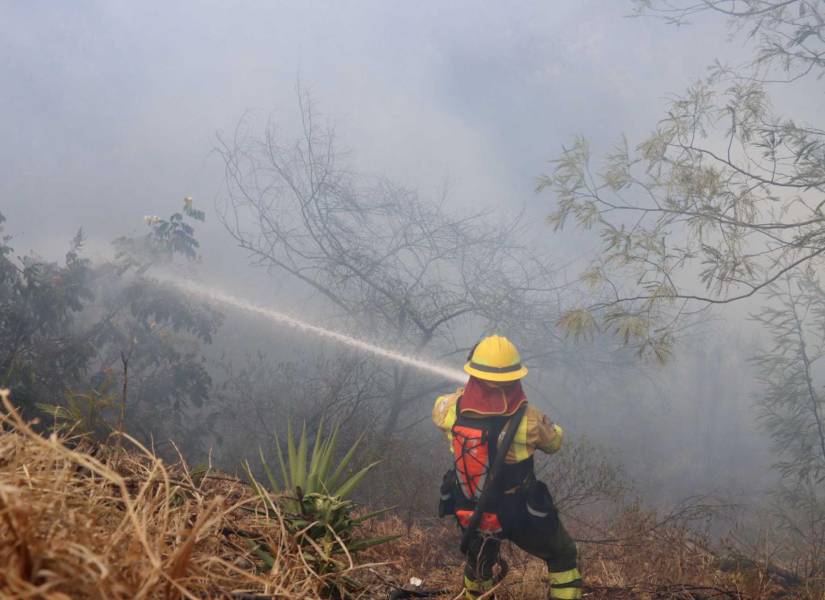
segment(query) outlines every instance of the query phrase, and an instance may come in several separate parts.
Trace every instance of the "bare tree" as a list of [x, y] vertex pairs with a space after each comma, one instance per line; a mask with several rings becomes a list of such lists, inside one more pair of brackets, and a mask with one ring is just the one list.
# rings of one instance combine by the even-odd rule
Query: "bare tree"
[[[524, 332], [530, 329], [524, 323], [554, 322], [558, 312], [558, 289], [550, 262], [537, 257], [520, 239], [523, 225], [519, 217], [502, 224], [483, 212], [453, 216], [445, 208], [446, 196], [431, 202], [383, 177], [371, 177], [352, 172], [337, 149], [334, 130], [321, 124], [309, 96], [299, 89], [301, 136], [298, 140], [284, 140], [271, 123], [257, 136], [247, 118], [241, 121], [232, 138], [220, 138], [220, 152], [226, 164], [227, 193], [220, 211], [224, 226], [258, 266], [307, 286], [321, 297], [338, 325], [391, 347], [461, 361], [473, 340], [465, 332], [489, 330], [518, 323]], [[396, 430], [400, 419], [416, 400], [443, 388], [444, 381], [423, 381], [404, 368], [382, 366], [379, 381], [388, 403], [382, 427], [386, 437]], [[546, 354], [553, 340], [544, 339], [542, 353]]]

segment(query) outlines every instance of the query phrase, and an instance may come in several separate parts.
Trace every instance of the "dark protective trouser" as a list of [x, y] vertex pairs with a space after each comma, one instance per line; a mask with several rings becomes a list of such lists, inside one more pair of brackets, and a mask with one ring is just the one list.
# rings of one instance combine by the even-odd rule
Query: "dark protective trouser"
[[574, 542], [559, 519], [546, 485], [539, 481], [533, 481], [527, 490], [503, 496], [496, 511], [504, 531], [494, 536], [476, 534], [469, 547], [465, 569], [465, 586], [467, 590], [467, 598], [476, 598], [492, 587], [493, 569], [498, 561], [501, 539], [508, 539], [528, 553], [545, 561], [548, 566], [550, 583], [549, 597], [567, 600], [581, 598], [582, 586], [581, 576], [577, 567], [577, 550]]

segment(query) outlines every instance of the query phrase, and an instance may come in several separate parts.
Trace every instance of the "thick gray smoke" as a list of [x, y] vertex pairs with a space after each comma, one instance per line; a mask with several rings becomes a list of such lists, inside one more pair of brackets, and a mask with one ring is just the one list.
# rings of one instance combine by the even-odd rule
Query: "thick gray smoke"
[[[169, 215], [186, 195], [207, 212], [206, 224], [198, 230], [204, 278], [233, 293], [208, 292], [213, 298], [287, 323], [293, 313], [319, 324], [323, 303], [305, 287], [249, 265], [247, 252], [238, 249], [215, 217], [214, 200], [225, 194], [224, 166], [214, 152], [217, 131], [230, 138], [243, 114], [299, 131], [295, 117], [296, 81], [312, 93], [322, 119], [334, 125], [351, 168], [367, 175], [383, 175], [442, 203], [455, 214], [481, 207], [501, 222], [524, 210], [537, 255], [554, 257], [566, 281], [577, 278], [599, 240], [567, 233], [554, 237], [543, 221], [552, 207], [549, 195], [534, 195], [535, 178], [570, 137], [580, 133], [593, 141], [594, 153], [610, 148], [623, 131], [635, 142], [655, 126], [669, 92], [678, 91], [702, 74], [722, 48], [735, 59], [738, 50], [726, 47], [724, 22], [698, 19], [701, 40], [643, 20], [622, 18], [629, 11], [624, 2], [565, 0], [521, 4], [434, 1], [421, 3], [205, 2], [192, 0], [172, 3], [93, 1], [78, 3], [7, 2], [0, 4], [0, 203], [16, 252], [61, 259], [74, 232], [82, 227], [88, 237], [85, 256], [107, 257], [113, 237], [145, 233], [144, 215]], [[577, 379], [569, 372], [531, 373], [537, 389], [527, 391], [566, 424], [573, 437], [587, 434], [627, 458], [632, 473], [651, 489], [675, 482], [688, 491], [753, 482], [765, 459], [751, 409], [745, 355], [752, 340], [747, 328], [736, 345], [720, 347], [726, 328], [704, 333], [712, 340], [685, 345], [685, 360], [653, 375], [646, 369], [626, 371], [608, 387]], [[388, 356], [452, 381], [463, 380], [462, 372], [392, 351]], [[259, 349], [225, 331], [214, 340], [254, 354]], [[383, 350], [332, 332], [332, 338], [380, 355]], [[274, 313], [240, 299], [264, 297], [284, 312]], [[817, 106], [819, 95], [796, 100], [802, 113]], [[670, 460], [668, 473], [651, 470], [652, 457]], [[700, 391], [686, 389], [687, 378], [704, 375]], [[592, 367], [610, 373], [621, 360]], [[465, 331], [464, 339], [477, 339], [479, 331]], [[322, 327], [300, 324], [315, 335]], [[427, 419], [425, 409], [408, 421]]]

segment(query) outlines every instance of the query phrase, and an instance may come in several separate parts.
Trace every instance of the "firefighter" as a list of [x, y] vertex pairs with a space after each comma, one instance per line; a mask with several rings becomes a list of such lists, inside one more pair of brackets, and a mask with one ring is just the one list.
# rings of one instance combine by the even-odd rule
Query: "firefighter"
[[549, 569], [549, 599], [576, 599], [582, 597], [582, 581], [577, 565], [576, 546], [560, 521], [547, 486], [535, 477], [533, 455], [536, 450], [554, 454], [561, 445], [564, 430], [528, 403], [520, 381], [527, 373], [515, 346], [506, 337], [494, 335], [482, 339], [472, 350], [464, 369], [470, 376], [465, 388], [436, 399], [432, 415], [434, 423], [447, 436], [455, 466], [445, 474], [441, 489], [440, 515], [454, 514], [463, 530], [468, 525], [496, 452], [496, 443], [502, 439], [508, 422], [521, 406], [527, 404], [500, 473], [496, 477], [498, 493], [490, 512], [484, 512], [477, 531], [469, 541], [464, 573], [465, 598], [476, 599], [494, 586], [493, 571], [498, 562], [501, 541], [508, 539], [527, 552], [544, 560]]

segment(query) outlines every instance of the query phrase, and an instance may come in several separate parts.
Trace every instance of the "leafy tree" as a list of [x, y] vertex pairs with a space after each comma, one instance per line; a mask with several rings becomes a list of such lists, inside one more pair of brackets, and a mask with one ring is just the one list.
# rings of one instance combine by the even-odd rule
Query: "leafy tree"
[[99, 377], [114, 370], [120, 373], [122, 388], [119, 422], [143, 437], [173, 438], [179, 443], [193, 448], [201, 432], [191, 421], [193, 410], [202, 409], [210, 394], [212, 382], [201, 347], [210, 343], [222, 320], [221, 315], [207, 305], [183, 295], [174, 286], [150, 278], [149, 269], [160, 266], [172, 267], [177, 256], [181, 256], [188, 262], [196, 260], [199, 246], [191, 222], [204, 221], [205, 213], [194, 208], [191, 199], [186, 198], [182, 210], [165, 219], [153, 216], [145, 217], [149, 232], [140, 237], [115, 239], [115, 259], [98, 267], [95, 288], [97, 300], [89, 312], [97, 350], [94, 368]]
[[806, 575], [821, 576], [825, 562], [825, 489], [825, 426], [821, 385], [817, 372], [825, 344], [825, 295], [820, 283], [825, 245], [825, 133], [821, 127], [784, 114], [774, 106], [775, 90], [796, 93], [822, 79], [825, 62], [825, 4], [816, 0], [714, 0], [690, 1], [637, 0], [635, 13], [682, 26], [701, 13], [725, 15], [734, 34], [748, 38], [755, 50], [747, 64], [730, 66], [718, 60], [709, 74], [673, 101], [653, 133], [634, 148], [625, 138], [596, 165], [586, 140], [577, 138], [554, 163], [554, 171], [540, 178], [538, 188], [552, 190], [557, 201], [549, 222], [561, 229], [572, 220], [580, 228], [597, 230], [604, 249], [583, 276], [598, 296], [595, 303], [574, 308], [560, 321], [570, 331], [579, 333], [603, 325], [618, 333], [625, 342], [665, 360], [677, 331], [692, 315], [711, 306], [736, 303], [758, 295], [764, 306], [755, 316], [773, 341], [754, 358], [764, 392], [759, 401], [761, 423], [773, 441], [780, 481], [776, 493], [778, 519], [792, 558]]
[[76, 317], [91, 299], [90, 283], [92, 269], [88, 261], [80, 256], [83, 242], [82, 231], [76, 235], [62, 265], [30, 256], [15, 259], [9, 236], [3, 236], [2, 223], [6, 220], [0, 213], [0, 328], [0, 383], [12, 390], [16, 401], [27, 412], [31, 412], [38, 401], [50, 401], [67, 387], [81, 385], [88, 362], [95, 353], [94, 339], [88, 335], [79, 335], [74, 327]]
[[98, 349], [94, 366], [99, 377], [114, 371], [119, 373], [123, 391], [119, 410], [127, 430], [138, 433], [143, 437], [173, 438], [184, 444], [195, 442], [191, 437], [196, 431], [191, 422], [191, 410], [202, 408], [210, 395], [212, 380], [202, 353], [202, 345], [211, 343], [212, 337], [221, 321], [221, 316], [211, 308], [183, 296], [174, 287], [144, 278], [123, 281], [122, 275], [117, 279], [106, 277], [99, 280], [99, 304], [96, 308], [104, 313], [104, 317], [93, 325]]
[[825, 450], [825, 405], [819, 373], [825, 360], [825, 290], [811, 267], [793, 277], [786, 277], [771, 286], [769, 292], [772, 304], [764, 308], [754, 317], [770, 334], [773, 344], [753, 358], [764, 390], [759, 402], [760, 417], [765, 428], [770, 434], [778, 460], [775, 465], [782, 478], [775, 493], [778, 509], [774, 515], [784, 525], [785, 537], [795, 549], [794, 557], [805, 556], [800, 571], [811, 578], [825, 575]]
[[178, 254], [193, 262], [198, 258], [199, 243], [194, 235], [194, 227], [186, 220], [204, 222], [206, 213], [194, 207], [192, 198], [186, 197], [181, 212], [173, 213], [169, 218], [163, 219], [154, 215], [146, 216], [144, 220], [150, 229], [149, 233], [135, 238], [125, 237], [117, 238], [114, 242], [116, 252], [115, 261], [121, 272], [133, 268], [142, 273], [151, 267], [170, 264]]
[[825, 359], [825, 295], [820, 283], [812, 271], [808, 270], [797, 277], [788, 277], [770, 287], [770, 297], [775, 302], [762, 308], [753, 318], [769, 331], [773, 342], [772, 346], [755, 357], [756, 370], [765, 390], [761, 402], [761, 417], [770, 432], [776, 448], [782, 459], [777, 465], [782, 476], [787, 479], [812, 479], [825, 482], [825, 418], [821, 385], [816, 375]]
[[[115, 240], [115, 259], [95, 265], [81, 256], [83, 237], [78, 231], [62, 266], [33, 256], [14, 259], [9, 237], [2, 238], [0, 256], [0, 384], [11, 387], [16, 401], [32, 414], [38, 404], [58, 420], [82, 419], [84, 428], [101, 432], [105, 421], [145, 437], [172, 437], [192, 445], [200, 430], [191, 420], [192, 410], [200, 408], [209, 396], [211, 381], [200, 347], [210, 343], [222, 317], [208, 306], [190, 300], [170, 286], [147, 277], [150, 268], [160, 265], [171, 266], [177, 254], [191, 261], [196, 259], [198, 244], [191, 221], [202, 221], [205, 216], [186, 199], [182, 210], [165, 219], [147, 216], [148, 234]], [[112, 385], [117, 380], [117, 400]]]
[[549, 221], [559, 230], [572, 220], [578, 227], [597, 230], [603, 242], [603, 251], [582, 277], [596, 289], [597, 301], [586, 307], [578, 307], [561, 322], [572, 331], [584, 331], [601, 323], [644, 352], [666, 359], [675, 332], [688, 315], [712, 305], [733, 303], [752, 296], [809, 264], [819, 269], [825, 249], [825, 133], [820, 127], [783, 115], [772, 106], [771, 91], [776, 85], [799, 87], [809, 75], [819, 77], [823, 72], [824, 9], [821, 2], [807, 1], [726, 0], [695, 2], [636, 1], [638, 15], [653, 15], [678, 24], [701, 12], [726, 14], [734, 32], [745, 36], [755, 44], [755, 56], [747, 64], [731, 68], [718, 61], [708, 77], [698, 81], [673, 102], [651, 136], [633, 147], [625, 138], [599, 163], [595, 165], [586, 139], [575, 139], [554, 162], [554, 171], [539, 178], [538, 190], [551, 189], [557, 202]]
[[[651, 16], [677, 26], [690, 24], [691, 19], [704, 13], [711, 13], [728, 18], [730, 26], [734, 33], [744, 35], [755, 43], [756, 55], [747, 66], [760, 69], [751, 73], [759, 81], [777, 81], [781, 83], [797, 80], [825, 67], [825, 58], [822, 51], [825, 40], [822, 33], [825, 28], [824, 10], [821, 0], [703, 0], [696, 2], [681, 0], [632, 0], [636, 16]], [[768, 73], [773, 69], [778, 69], [785, 76], [776, 80], [768, 80]]]

